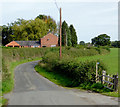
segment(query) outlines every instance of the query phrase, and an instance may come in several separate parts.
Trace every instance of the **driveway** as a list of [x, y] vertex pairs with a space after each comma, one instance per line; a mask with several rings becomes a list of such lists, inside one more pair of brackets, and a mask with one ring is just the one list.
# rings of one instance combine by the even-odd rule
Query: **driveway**
[[116, 98], [106, 96], [95, 93], [89, 93], [85, 91], [81, 91], [76, 89], [68, 89], [58, 86], [47, 79], [38, 74], [34, 69], [35, 65], [39, 62], [37, 61], [33, 61], [35, 62], [31, 62], [23, 64], [22, 64], [16, 67], [15, 72], [15, 82], [14, 89], [11, 93], [4, 95], [6, 96], [4, 97], [9, 99], [8, 105], [117, 105], [118, 103], [118, 102]]

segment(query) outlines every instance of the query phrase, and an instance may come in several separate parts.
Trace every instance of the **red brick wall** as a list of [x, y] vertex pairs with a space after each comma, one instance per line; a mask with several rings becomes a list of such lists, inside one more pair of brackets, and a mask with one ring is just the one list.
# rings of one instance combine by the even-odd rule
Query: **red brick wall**
[[55, 45], [58, 46], [58, 37], [50, 33], [48, 34], [42, 38], [41, 39], [41, 47], [46, 46], [47, 47], [51, 47], [51, 45]]

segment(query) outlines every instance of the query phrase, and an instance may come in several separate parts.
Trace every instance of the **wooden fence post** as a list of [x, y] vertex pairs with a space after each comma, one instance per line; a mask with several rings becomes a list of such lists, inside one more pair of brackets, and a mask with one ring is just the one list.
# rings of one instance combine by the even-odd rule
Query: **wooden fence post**
[[[110, 81], [110, 78], [108, 78], [108, 81]], [[109, 73], [108, 76], [109, 77], [110, 77]]]
[[106, 71], [103, 70], [102, 74], [103, 72], [103, 79], [102, 77], [103, 81], [103, 85], [105, 82], [104, 83], [105, 79]]
[[98, 80], [98, 66], [96, 61], [96, 83]]
[[117, 91], [118, 81], [118, 77], [117, 79], [118, 75], [113, 75], [114, 81], [113, 79], [114, 86], [113, 84], [114, 91]]

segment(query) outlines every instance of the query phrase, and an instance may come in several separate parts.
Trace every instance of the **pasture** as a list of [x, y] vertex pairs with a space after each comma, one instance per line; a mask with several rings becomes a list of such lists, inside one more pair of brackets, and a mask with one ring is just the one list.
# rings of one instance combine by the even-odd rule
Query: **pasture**
[[93, 60], [99, 59], [102, 60], [105, 65], [106, 65], [107, 69], [107, 73], [111, 75], [118, 74], [118, 48], [111, 48], [110, 51], [110, 53], [105, 55], [99, 55], [91, 56], [79, 57], [78, 60], [80, 61]]

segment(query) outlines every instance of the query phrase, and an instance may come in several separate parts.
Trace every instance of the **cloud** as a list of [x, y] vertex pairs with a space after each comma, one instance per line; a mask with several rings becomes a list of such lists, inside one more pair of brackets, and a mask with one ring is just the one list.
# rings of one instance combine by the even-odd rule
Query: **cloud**
[[[56, 0], [58, 2], [119, 2], [119, 0]], [[1, 2], [5, 3], [8, 2], [6, 3], [11, 2], [55, 2], [55, 0], [10, 0], [8, 1], [9, 0], [5, 0]]]
[[115, 6], [111, 8], [105, 8], [107, 9], [104, 8], [100, 10], [96, 10], [90, 13], [91, 15], [95, 15], [106, 14], [113, 12], [118, 12], [118, 8], [119, 7]]

